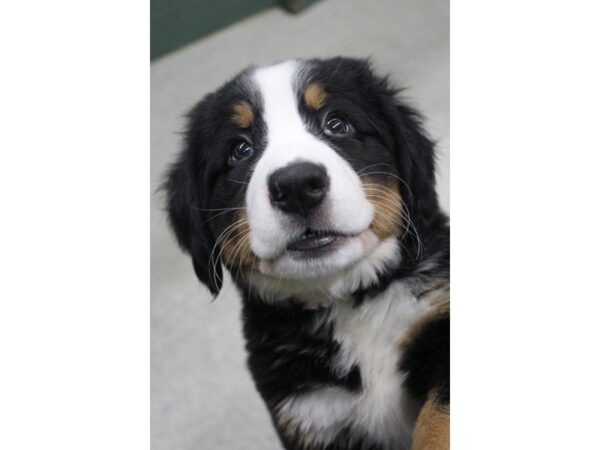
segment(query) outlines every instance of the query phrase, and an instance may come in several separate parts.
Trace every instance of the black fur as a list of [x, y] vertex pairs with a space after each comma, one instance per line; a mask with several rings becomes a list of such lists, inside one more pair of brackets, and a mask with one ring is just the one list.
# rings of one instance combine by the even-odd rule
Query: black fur
[[450, 317], [446, 315], [431, 322], [410, 342], [404, 354], [399, 368], [408, 374], [404, 385], [417, 397], [423, 399], [431, 392], [435, 392], [440, 403], [447, 406], [450, 402], [450, 363], [449, 359], [450, 351]]
[[[229, 120], [231, 114], [230, 105], [237, 100], [256, 100], [246, 79], [247, 70], [229, 82], [216, 92], [207, 96], [188, 113], [188, 126], [185, 133], [184, 148], [175, 164], [171, 168], [163, 185], [168, 195], [168, 214], [171, 225], [183, 250], [191, 255], [195, 272], [201, 282], [208, 286], [212, 294], [216, 296], [221, 289], [223, 276], [219, 257], [220, 249], [215, 247], [215, 236], [233, 220], [233, 214], [221, 214], [221, 209], [240, 206], [244, 193], [241, 188], [249, 173], [241, 167], [230, 168], [227, 163], [227, 153], [219, 150], [230, 147], [240, 134], [248, 135], [253, 141], [261, 144], [264, 140], [264, 127], [258, 114], [257, 125], [251, 132], [241, 133]], [[259, 102], [253, 101], [253, 107], [260, 112], [261, 106]]]
[[266, 304], [249, 293], [243, 307], [244, 330], [249, 356], [249, 366], [255, 377], [256, 385], [270, 406], [274, 406], [290, 393], [300, 393], [316, 386], [332, 384], [340, 385], [351, 391], [360, 389], [361, 383], [359, 370], [355, 367], [348, 375], [341, 377], [335, 374], [331, 362], [340, 347], [332, 338], [331, 326], [325, 325], [315, 330], [310, 326], [318, 315], [326, 313], [325, 309], [319, 310], [308, 310], [295, 303], [278, 306]]
[[[322, 137], [359, 172], [375, 164], [372, 177], [384, 179], [389, 173], [402, 180], [400, 191], [417, 233], [402, 233], [397, 238], [403, 250], [401, 265], [383, 275], [377, 283], [353, 294], [356, 305], [368, 301], [396, 280], [403, 279], [413, 285], [417, 294], [432, 282], [447, 282], [449, 278], [449, 227], [447, 217], [440, 209], [435, 188], [435, 167], [434, 144], [423, 130], [421, 120], [416, 111], [398, 100], [398, 92], [390, 87], [386, 79], [375, 76], [367, 61], [344, 58], [311, 60], [304, 63], [306, 69], [299, 83], [306, 85], [314, 80], [325, 86], [328, 96], [326, 110], [314, 112], [303, 106], [300, 112], [311, 130], [318, 134], [323, 115], [329, 110], [342, 110], [348, 115], [356, 131], [355, 135], [343, 141]], [[261, 100], [248, 78], [249, 71], [245, 71], [200, 102], [189, 114], [184, 149], [168, 174], [165, 184], [170, 222], [181, 247], [191, 255], [196, 275], [216, 296], [222, 285], [222, 270], [214, 238], [235, 219], [235, 213], [222, 210], [243, 205], [245, 186], [251, 174], [251, 164], [229, 165], [227, 159], [228, 149], [239, 135], [247, 137], [258, 151], [254, 158], [259, 158], [266, 145], [265, 128], [260, 118]], [[257, 388], [271, 411], [285, 397], [317, 386], [334, 385], [353, 391], [361, 390], [361, 375], [358, 366], [342, 377], [333, 370], [332, 362], [340, 345], [333, 340], [331, 326], [325, 325], [315, 330], [309, 325], [320, 315], [329, 313], [327, 308], [307, 309], [293, 299], [278, 305], [268, 304], [252, 291], [242, 277], [236, 279], [243, 295], [243, 318], [249, 365]], [[449, 316], [426, 325], [408, 347], [399, 369], [407, 372], [406, 387], [416, 399], [422, 402], [431, 390], [438, 392], [443, 403], [449, 403]], [[230, 105], [237, 100], [246, 100], [257, 112], [255, 125], [249, 130], [240, 130], [229, 122]], [[350, 438], [349, 430], [340, 430], [338, 438], [329, 448], [381, 449], [366, 436]], [[281, 434], [286, 448], [300, 448], [298, 442]]]

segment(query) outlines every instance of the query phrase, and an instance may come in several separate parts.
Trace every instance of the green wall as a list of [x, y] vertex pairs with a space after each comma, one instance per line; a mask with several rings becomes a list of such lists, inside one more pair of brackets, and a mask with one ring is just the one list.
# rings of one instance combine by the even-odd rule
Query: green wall
[[297, 13], [319, 0], [151, 0], [151, 60], [156, 58], [251, 15], [278, 4], [293, 13]]
[[158, 57], [239, 20], [279, 3], [279, 0], [151, 0], [151, 60]]

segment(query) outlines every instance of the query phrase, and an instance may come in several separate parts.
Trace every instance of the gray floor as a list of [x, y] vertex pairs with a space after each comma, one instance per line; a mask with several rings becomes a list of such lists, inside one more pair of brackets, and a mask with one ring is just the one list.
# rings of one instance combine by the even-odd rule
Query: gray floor
[[[324, 0], [297, 17], [275, 8], [246, 20], [152, 63], [151, 72], [151, 183], [154, 192], [166, 167], [179, 148], [184, 113], [201, 97], [250, 64], [265, 64], [292, 57], [371, 56], [380, 73], [390, 73], [393, 81], [409, 88], [405, 96], [426, 115], [428, 130], [439, 143], [439, 190], [442, 203], [448, 210], [449, 83], [449, 0]], [[167, 229], [159, 195], [153, 195], [151, 215], [151, 249], [152, 405], [151, 409], [152, 445], [153, 450], [244, 449], [280, 449], [267, 413], [256, 392], [246, 368], [240, 322], [240, 302], [234, 288], [228, 283], [216, 301], [211, 302], [207, 291], [195, 279], [189, 259], [180, 253]]]

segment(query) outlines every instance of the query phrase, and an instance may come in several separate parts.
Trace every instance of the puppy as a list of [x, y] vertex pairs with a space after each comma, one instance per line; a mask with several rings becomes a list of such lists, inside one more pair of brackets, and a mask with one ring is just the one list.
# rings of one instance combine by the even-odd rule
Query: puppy
[[250, 67], [198, 103], [189, 114], [185, 146], [165, 179], [170, 223], [181, 247], [190, 254], [197, 277], [217, 296], [222, 284], [225, 265], [242, 294], [244, 335], [247, 343], [249, 368], [285, 449], [447, 449], [449, 445], [449, 231], [448, 217], [440, 210], [435, 188], [434, 146], [423, 130], [418, 113], [400, 101], [386, 80], [374, 74], [367, 61], [344, 58], [321, 60], [292, 60], [266, 67]]

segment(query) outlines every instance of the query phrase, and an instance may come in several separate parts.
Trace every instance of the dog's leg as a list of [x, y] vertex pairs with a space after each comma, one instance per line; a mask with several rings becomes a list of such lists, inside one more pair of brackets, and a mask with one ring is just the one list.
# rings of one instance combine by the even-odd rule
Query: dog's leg
[[450, 447], [450, 412], [449, 405], [445, 405], [440, 403], [435, 391], [431, 391], [417, 418], [413, 434], [413, 441], [412, 450], [448, 450]]

